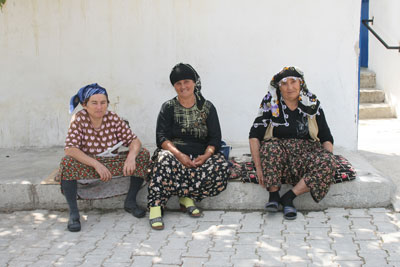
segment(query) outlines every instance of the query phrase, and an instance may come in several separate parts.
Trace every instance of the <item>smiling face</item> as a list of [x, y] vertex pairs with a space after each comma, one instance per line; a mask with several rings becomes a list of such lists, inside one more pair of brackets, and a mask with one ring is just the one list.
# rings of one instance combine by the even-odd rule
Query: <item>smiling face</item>
[[188, 99], [194, 96], [194, 92], [195, 84], [193, 80], [189, 79], [184, 79], [186, 80], [181, 80], [175, 83], [174, 86], [175, 89], [178, 95], [178, 98], [184, 99]]
[[300, 83], [300, 79], [296, 78], [295, 78], [290, 77], [282, 79], [279, 83], [279, 87], [281, 94], [285, 101], [294, 101], [298, 100], [300, 93], [301, 86]]
[[106, 112], [108, 107], [108, 100], [106, 95], [102, 94], [96, 94], [91, 96], [88, 100], [86, 104], [84, 103], [83, 105], [84, 109], [88, 112], [89, 116], [94, 119], [102, 119]]

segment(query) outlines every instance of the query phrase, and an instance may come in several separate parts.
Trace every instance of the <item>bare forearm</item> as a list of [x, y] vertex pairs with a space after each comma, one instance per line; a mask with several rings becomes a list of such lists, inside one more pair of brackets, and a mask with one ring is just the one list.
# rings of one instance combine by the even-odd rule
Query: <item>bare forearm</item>
[[82, 163], [89, 166], [94, 167], [98, 162], [97, 160], [89, 156], [79, 149], [77, 148], [68, 148], [66, 149], [65, 150], [65, 155], [68, 156], [69, 156]]
[[164, 141], [161, 146], [164, 150], [167, 150], [171, 152], [183, 165], [190, 168], [191, 167], [196, 167], [196, 165], [194, 161], [187, 155], [183, 153], [178, 149], [177, 149], [171, 141], [167, 140], [168, 141]]
[[128, 158], [137, 158], [135, 157], [139, 154], [141, 147], [141, 141], [137, 138], [135, 138], [131, 143], [129, 146], [129, 149]]
[[249, 141], [251, 154], [255, 165], [256, 169], [261, 170], [261, 166], [260, 151], [260, 141], [256, 138], [250, 138]]
[[178, 158], [180, 154], [183, 154], [180, 150], [175, 147], [175, 146], [171, 141], [167, 140], [168, 141], [164, 141], [161, 145], [162, 149], [170, 151], [174, 156]]

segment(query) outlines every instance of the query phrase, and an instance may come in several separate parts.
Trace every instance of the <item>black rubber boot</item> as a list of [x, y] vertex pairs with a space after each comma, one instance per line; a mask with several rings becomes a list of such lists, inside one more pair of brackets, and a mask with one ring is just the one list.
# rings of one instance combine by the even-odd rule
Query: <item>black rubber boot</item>
[[70, 213], [70, 217], [67, 226], [69, 231], [73, 232], [77, 232], [81, 230], [80, 217], [79, 211], [77, 203], [77, 181], [75, 180], [62, 180], [61, 182], [61, 186], [65, 197], [69, 206]]
[[131, 176], [130, 181], [130, 185], [128, 193], [125, 200], [124, 207], [125, 211], [132, 214], [134, 217], [141, 218], [145, 216], [146, 212], [146, 211], [141, 209], [137, 206], [136, 199], [137, 194], [140, 189], [142, 184], [144, 180], [142, 178], [134, 176]]

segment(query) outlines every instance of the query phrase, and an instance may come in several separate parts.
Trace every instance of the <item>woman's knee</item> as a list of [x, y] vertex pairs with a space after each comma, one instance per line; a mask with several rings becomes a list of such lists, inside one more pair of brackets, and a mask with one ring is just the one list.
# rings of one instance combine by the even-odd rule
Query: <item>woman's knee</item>
[[176, 159], [175, 156], [170, 152], [166, 150], [163, 150], [159, 152], [158, 156], [155, 161], [155, 163], [159, 165], [166, 166], [172, 165], [172, 162], [177, 160]]
[[273, 156], [279, 156], [283, 154], [284, 152], [284, 150], [278, 141], [267, 141], [262, 144], [260, 150], [261, 154]]

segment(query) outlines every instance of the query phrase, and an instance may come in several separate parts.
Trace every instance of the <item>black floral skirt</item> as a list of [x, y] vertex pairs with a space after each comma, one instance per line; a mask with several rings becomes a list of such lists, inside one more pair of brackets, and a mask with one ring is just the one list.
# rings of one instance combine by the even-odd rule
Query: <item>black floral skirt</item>
[[334, 155], [323, 148], [319, 142], [314, 142], [309, 140], [295, 139], [277, 139], [279, 140], [262, 141], [260, 149], [260, 154], [264, 177], [264, 183], [268, 188], [274, 186], [280, 187], [283, 184], [290, 184], [294, 186], [303, 178], [305, 183], [310, 190], [311, 195], [317, 203], [324, 198], [328, 192], [331, 184], [335, 182], [334, 176], [336, 169], [336, 165]]
[[186, 168], [172, 153], [167, 150], [157, 150], [153, 160], [153, 166], [148, 188], [148, 207], [160, 206], [165, 207], [170, 197], [174, 195], [191, 198], [195, 201], [200, 201], [207, 197], [215, 196], [226, 189], [229, 173], [228, 164], [223, 155], [218, 153], [209, 158], [202, 166], [195, 168]]

